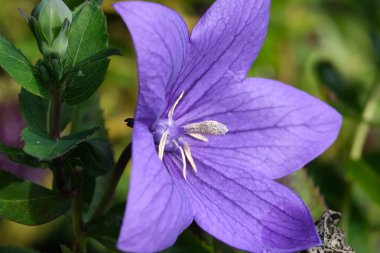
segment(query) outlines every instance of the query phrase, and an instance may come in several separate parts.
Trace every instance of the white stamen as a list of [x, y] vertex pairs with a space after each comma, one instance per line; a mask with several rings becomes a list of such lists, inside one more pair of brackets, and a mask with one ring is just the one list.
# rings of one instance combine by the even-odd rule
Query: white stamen
[[186, 133], [190, 135], [191, 134], [201, 134], [218, 135], [222, 135], [227, 134], [228, 130], [227, 126], [223, 124], [216, 121], [204, 121], [202, 122], [189, 124], [184, 127]]
[[203, 134], [192, 133], [188, 133], [188, 135], [196, 139], [204, 142], [208, 142], [208, 138], [202, 135]]
[[[199, 141], [208, 142], [209, 140], [205, 135], [225, 135], [229, 131], [227, 126], [217, 121], [210, 120], [200, 122], [188, 124], [183, 127], [184, 133], [185, 134]], [[187, 180], [187, 161], [189, 162], [194, 172], [197, 173], [197, 168], [191, 153], [190, 147], [188, 143], [181, 140], [181, 138], [177, 139], [181, 142], [181, 145], [176, 141], [172, 138], [168, 141], [174, 143], [180, 152], [182, 160], [182, 174], [185, 180]], [[169, 133], [169, 128], [163, 132], [159, 142], [158, 151], [158, 157], [162, 162], [164, 154], [166, 143], [168, 139]], [[180, 102], [184, 95], [184, 91], [182, 91], [179, 96], [170, 109], [168, 113], [168, 128], [174, 126], [173, 116], [176, 108]]]
[[185, 155], [184, 151], [176, 141], [174, 141], [174, 143], [176, 146], [180, 151], [182, 159], [182, 171], [184, 179], [186, 180], [187, 176], [186, 175], [187, 164]]
[[163, 159], [164, 151], [166, 142], [168, 135], [168, 131], [165, 131], [162, 136], [160, 140], [159, 146], [158, 149], [158, 155], [160, 160], [162, 161]]
[[183, 90], [180, 95], [171, 108], [168, 114], [168, 119], [171, 120], [172, 120], [172, 119], [174, 112], [175, 108], [176, 108], [182, 98], [183, 98], [184, 92]]
[[197, 169], [191, 154], [190, 148], [188, 143], [184, 142], [183, 141], [184, 147], [184, 152], [187, 158], [193, 169], [195, 173], [197, 173]]

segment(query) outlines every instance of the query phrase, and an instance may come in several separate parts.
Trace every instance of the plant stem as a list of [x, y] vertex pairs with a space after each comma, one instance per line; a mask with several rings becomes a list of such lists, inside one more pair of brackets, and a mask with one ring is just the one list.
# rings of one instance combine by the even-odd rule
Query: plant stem
[[52, 138], [56, 139], [60, 138], [60, 129], [61, 117], [62, 97], [62, 92], [59, 90], [55, 90], [52, 94], [51, 98], [49, 102], [48, 113], [48, 135]]
[[105, 212], [109, 206], [113, 198], [116, 189], [122, 175], [125, 169], [127, 164], [131, 158], [132, 144], [130, 143], [123, 151], [118, 160], [113, 171], [109, 182], [108, 187], [99, 204], [91, 220], [105, 213]]
[[[59, 139], [60, 137], [61, 110], [62, 104], [62, 92], [60, 89], [56, 89], [51, 93], [51, 97], [49, 101], [47, 116], [48, 118], [47, 122], [48, 124], [47, 128], [49, 137], [55, 139]], [[57, 189], [61, 192], [67, 192], [66, 185], [66, 177], [63, 168], [64, 159], [60, 157], [52, 161], [52, 169], [54, 176], [54, 184]]]
[[80, 167], [76, 167], [75, 170], [78, 177], [78, 183], [76, 189], [72, 194], [71, 201], [71, 210], [72, 226], [74, 239], [73, 246], [73, 253], [86, 253], [86, 239], [83, 231], [84, 229], [82, 217], [82, 203], [83, 181], [83, 169]]
[[362, 156], [363, 151], [366, 139], [372, 125], [368, 122], [372, 122], [375, 116], [377, 104], [380, 99], [380, 83], [376, 82], [372, 88], [369, 94], [370, 94], [368, 99], [365, 105], [362, 116], [362, 120], [359, 124], [355, 133], [351, 150], [350, 154], [350, 158], [354, 160], [360, 160]]
[[[374, 83], [369, 92], [368, 98], [364, 107], [362, 114], [361, 120], [356, 129], [353, 140], [349, 156], [351, 160], [357, 161], [361, 159], [368, 134], [372, 126], [371, 122], [373, 122], [375, 116], [377, 103], [380, 99], [380, 75], [377, 75]], [[343, 228], [346, 233], [350, 230], [349, 221], [351, 209], [351, 202], [353, 186], [350, 182], [345, 192], [345, 197], [343, 203], [344, 203], [343, 210], [346, 210], [345, 214], [342, 219], [341, 223]]]

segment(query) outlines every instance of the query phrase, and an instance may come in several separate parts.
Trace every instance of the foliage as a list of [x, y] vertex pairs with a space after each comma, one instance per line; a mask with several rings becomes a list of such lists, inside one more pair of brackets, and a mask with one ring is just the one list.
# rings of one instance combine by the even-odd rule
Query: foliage
[[19, 223], [27, 225], [40, 225], [55, 219], [67, 212], [70, 206], [70, 203], [68, 198], [56, 192], [46, 189], [42, 187], [19, 179], [5, 172], [0, 172], [0, 207], [0, 216]]

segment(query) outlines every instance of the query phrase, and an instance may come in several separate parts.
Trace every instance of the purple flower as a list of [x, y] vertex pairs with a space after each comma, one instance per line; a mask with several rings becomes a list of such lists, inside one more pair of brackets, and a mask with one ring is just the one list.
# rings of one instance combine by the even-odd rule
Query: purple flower
[[161, 5], [142, 2], [123, 2], [115, 4], [115, 8], [125, 21], [132, 36], [137, 53], [139, 72], [139, 94], [133, 136], [133, 163], [128, 203], [118, 243], [119, 249], [130, 252], [153, 252], [162, 250], [172, 245], [180, 233], [194, 221], [208, 233], [234, 247], [253, 252], [290, 252], [319, 245], [320, 241], [308, 210], [302, 201], [294, 192], [274, 181], [300, 168], [327, 149], [337, 137], [341, 123], [341, 116], [327, 105], [303, 92], [277, 81], [260, 78], [246, 78], [247, 73], [260, 50], [267, 31], [270, 0], [217, 0], [195, 27], [190, 36], [186, 24], [177, 13]]

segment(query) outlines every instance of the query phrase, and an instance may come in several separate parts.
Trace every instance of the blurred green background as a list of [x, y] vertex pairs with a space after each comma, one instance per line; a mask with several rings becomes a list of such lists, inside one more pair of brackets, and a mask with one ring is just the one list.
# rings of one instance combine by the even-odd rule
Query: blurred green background
[[[319, 216], [323, 206], [339, 211], [344, 215], [341, 225], [345, 231], [348, 242], [357, 252], [370, 253], [380, 252], [380, 72], [380, 0], [272, 0], [271, 19], [267, 38], [258, 58], [249, 75], [276, 79], [294, 86], [322, 99], [338, 109], [344, 115], [344, 121], [340, 135], [335, 144], [323, 155], [300, 172], [283, 180], [283, 182], [294, 188], [305, 200], [315, 219]], [[137, 75], [135, 54], [128, 31], [112, 8], [112, 0], [104, 0], [103, 8], [107, 16], [111, 46], [121, 48], [124, 53], [124, 57], [113, 57], [106, 80], [99, 90], [106, 123], [116, 156], [130, 140], [132, 131], [124, 125], [123, 119], [133, 116], [137, 94]], [[33, 247], [44, 252], [53, 252], [54, 244], [58, 241], [70, 241], [67, 225], [62, 218], [43, 226], [27, 227], [0, 219], [0, 243]], [[33, 37], [17, 8], [22, 9], [29, 14], [37, 1], [25, 0], [1, 1], [0, 16], [0, 33], [13, 42], [35, 63], [40, 55]], [[214, 0], [162, 0], [156, 1], [174, 9], [184, 16], [191, 29], [205, 10], [212, 4]], [[7, 74], [0, 69], [0, 105], [17, 103], [19, 88]], [[128, 187], [128, 171], [119, 186], [116, 202], [124, 201]], [[76, 0], [67, 0], [72, 9], [82, 1]], [[47, 175], [42, 183], [49, 186], [51, 176]], [[0, 119], [0, 128], [4, 127], [6, 119]]]

